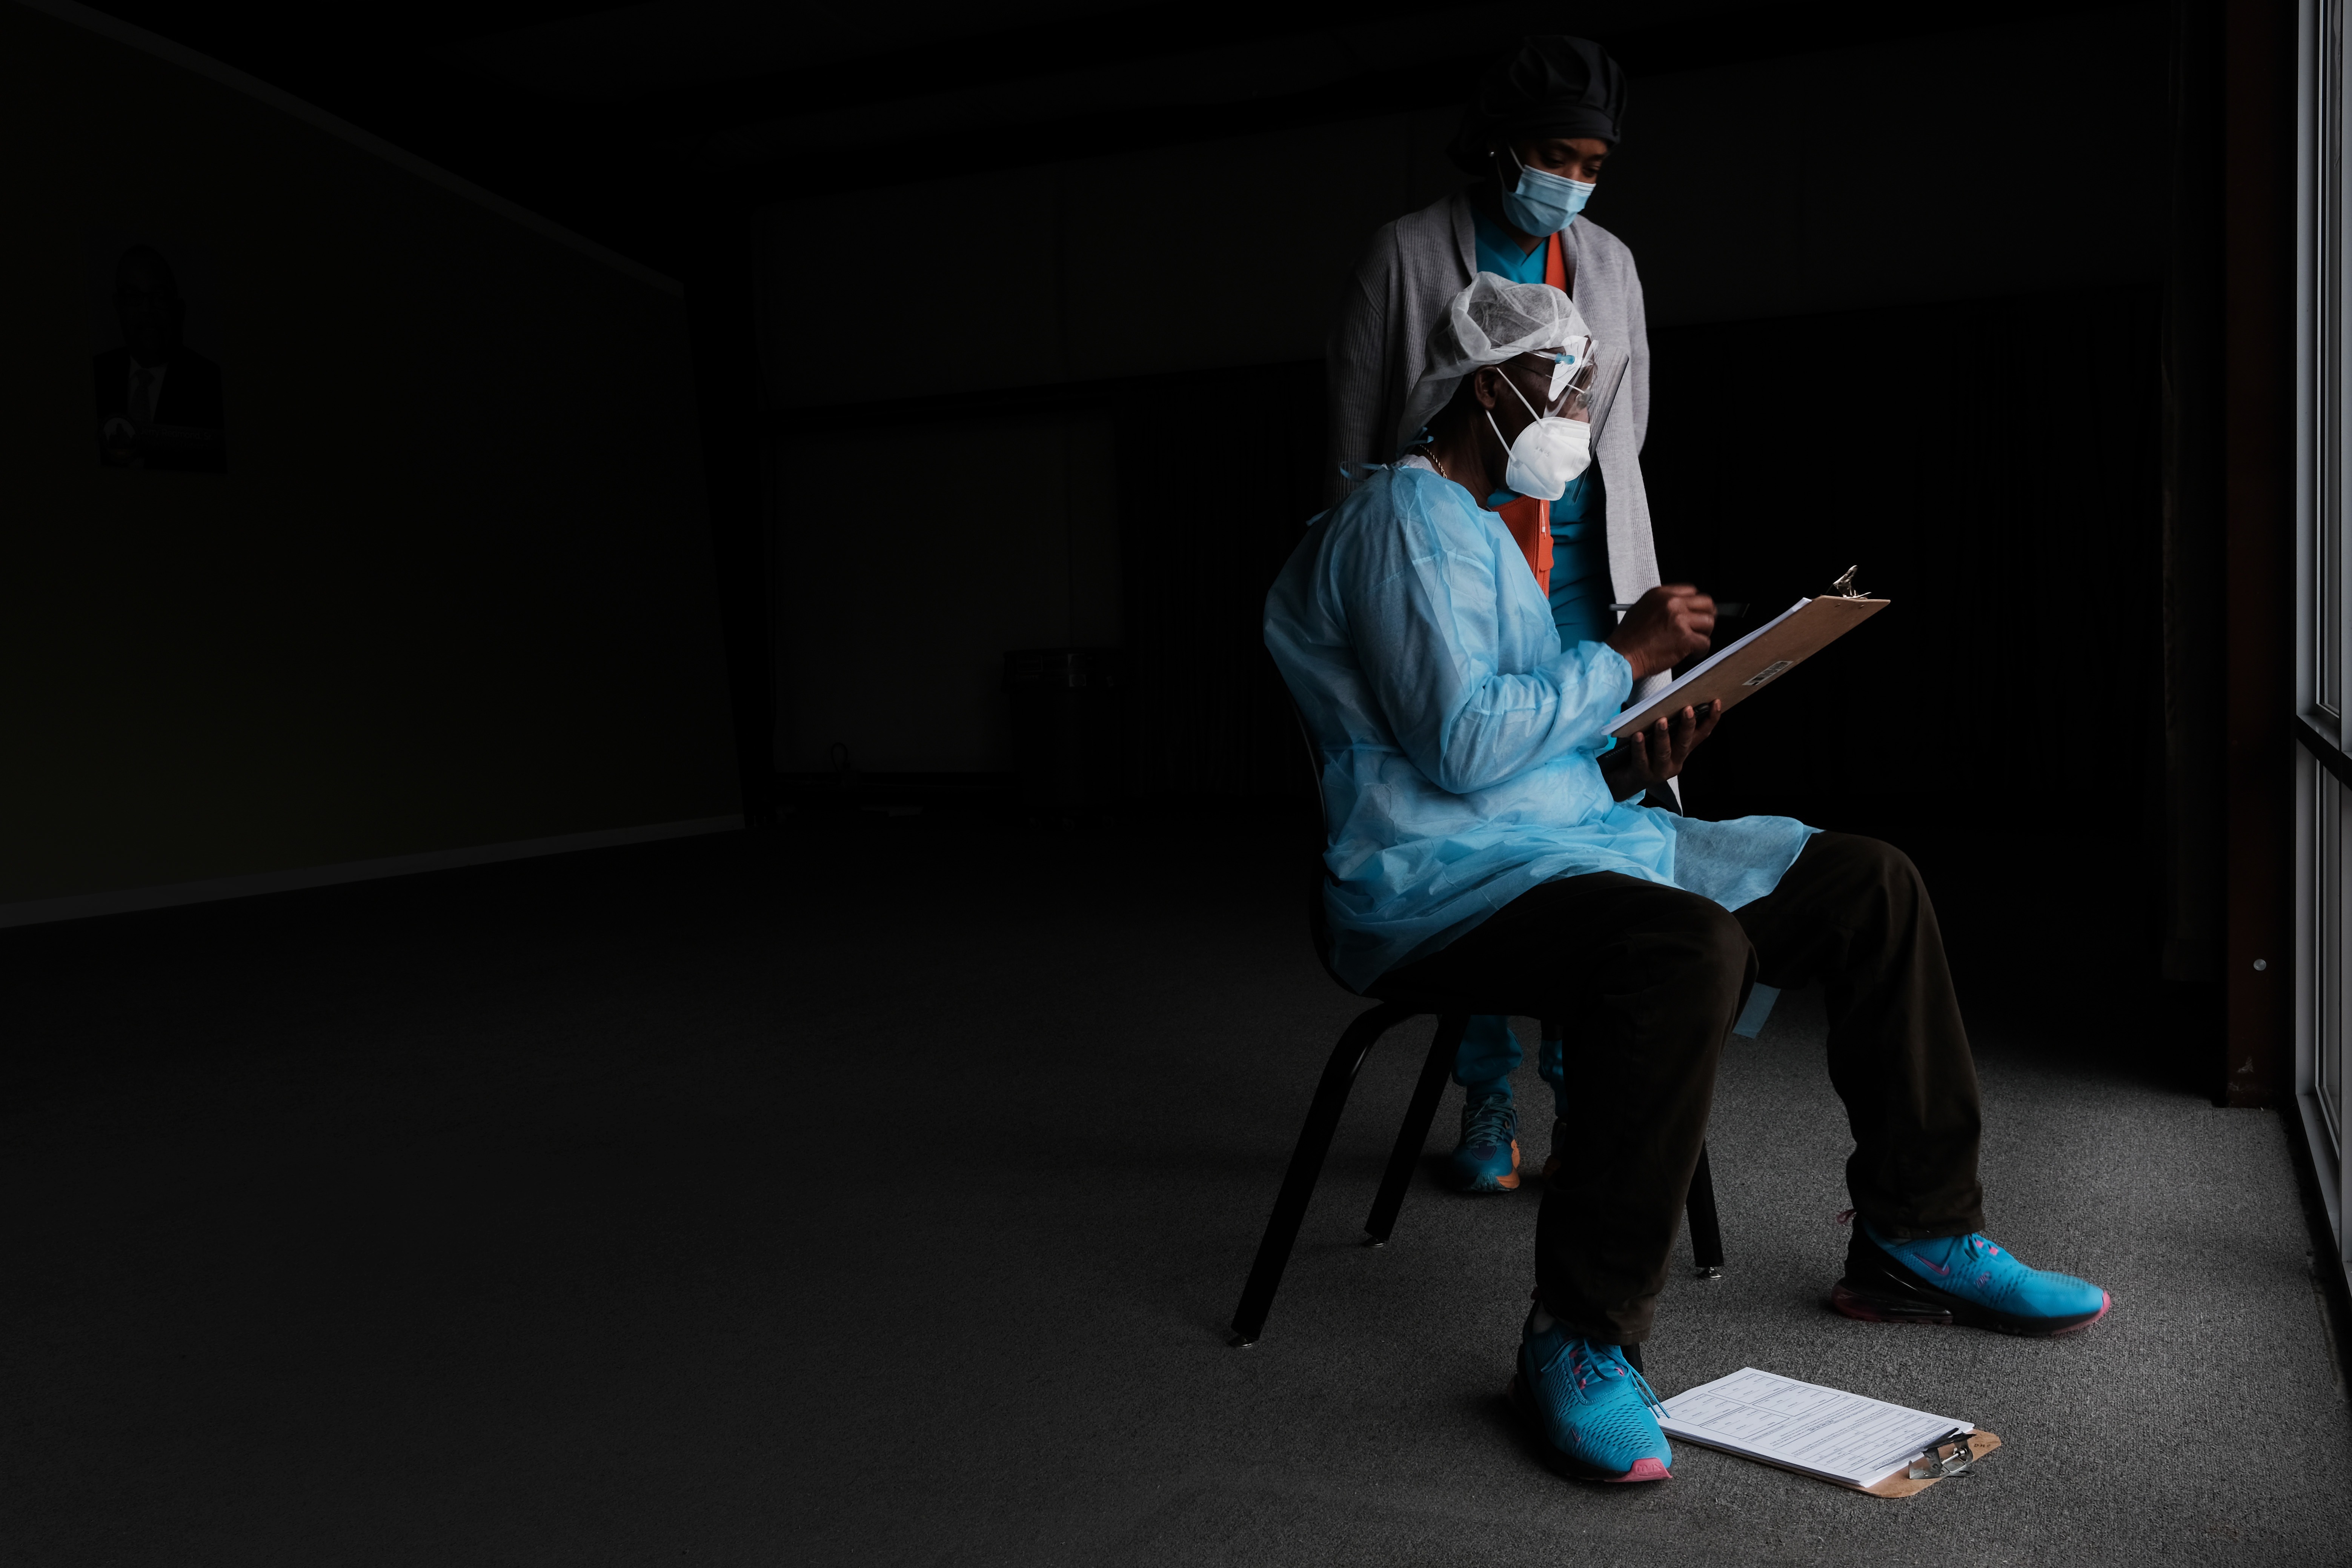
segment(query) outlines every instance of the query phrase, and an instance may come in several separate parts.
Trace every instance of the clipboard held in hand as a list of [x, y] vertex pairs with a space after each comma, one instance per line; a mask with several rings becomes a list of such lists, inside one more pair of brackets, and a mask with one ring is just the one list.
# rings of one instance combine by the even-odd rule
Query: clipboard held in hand
[[[1720, 700], [1727, 710], [1768, 687], [1798, 665], [1887, 606], [1890, 600], [1843, 595], [1801, 599], [1785, 612], [1709, 657], [1649, 699], [1627, 710], [1607, 730], [1611, 735], [1624, 739], [1679, 710]], [[1850, 571], [1840, 585], [1850, 583]]]

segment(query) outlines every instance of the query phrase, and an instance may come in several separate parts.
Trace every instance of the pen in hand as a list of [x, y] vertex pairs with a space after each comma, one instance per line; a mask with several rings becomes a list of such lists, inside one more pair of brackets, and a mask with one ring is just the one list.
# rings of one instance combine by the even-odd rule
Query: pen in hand
[[[1715, 605], [1717, 616], [1727, 618], [1738, 616], [1744, 614], [1748, 606], [1747, 602], [1721, 601]], [[1628, 603], [1612, 603], [1609, 607], [1611, 611], [1621, 614], [1629, 612], [1635, 606]]]

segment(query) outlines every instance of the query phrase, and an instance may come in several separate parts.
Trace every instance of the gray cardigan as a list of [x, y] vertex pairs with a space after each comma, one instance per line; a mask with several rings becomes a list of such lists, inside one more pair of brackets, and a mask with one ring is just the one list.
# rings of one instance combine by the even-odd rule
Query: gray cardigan
[[[1327, 343], [1329, 407], [1328, 499], [1335, 503], [1355, 481], [1340, 478], [1342, 465], [1391, 462], [1414, 433], [1398, 429], [1410, 392], [1423, 371], [1427, 338], [1449, 301], [1475, 277], [1475, 228], [1467, 194], [1459, 192], [1381, 227], [1370, 242]], [[1604, 482], [1606, 536], [1613, 597], [1628, 603], [1661, 582], [1638, 456], [1646, 434], [1649, 400], [1649, 351], [1642, 291], [1632, 254], [1623, 242], [1580, 216], [1562, 236], [1573, 298], [1596, 341], [1630, 351], [1631, 362], [1594, 453]]]

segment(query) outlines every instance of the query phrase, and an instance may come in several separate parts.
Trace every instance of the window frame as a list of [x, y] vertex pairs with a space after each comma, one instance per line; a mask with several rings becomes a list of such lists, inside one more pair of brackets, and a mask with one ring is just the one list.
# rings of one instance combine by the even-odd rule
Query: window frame
[[2352, 565], [2352, 166], [2345, 144], [2347, 79], [2352, 74], [2352, 0], [2298, 0], [2295, 367], [2294, 751], [2295, 1098], [2337, 1246], [2337, 1264], [2352, 1276], [2346, 1216], [2352, 1214], [2352, 1163], [2344, 1154], [2352, 1130], [2352, 997], [2345, 940], [2352, 929], [2352, 761], [2346, 758], [2343, 711], [2352, 683], [2352, 639], [2344, 634]]

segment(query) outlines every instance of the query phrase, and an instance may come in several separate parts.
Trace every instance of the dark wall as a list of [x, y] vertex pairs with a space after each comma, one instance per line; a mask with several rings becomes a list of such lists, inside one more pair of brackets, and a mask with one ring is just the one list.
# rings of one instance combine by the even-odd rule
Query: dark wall
[[[729, 816], [739, 811], [682, 301], [676, 293], [198, 73], [18, 6], [0, 10], [0, 138], [10, 150], [0, 449], [11, 487], [0, 526], [0, 724], [9, 738], [0, 795], [0, 904]], [[208, 251], [221, 314], [229, 458], [226, 474], [100, 472], [96, 460], [84, 237], [91, 228], [184, 236]]]
[[1612, 158], [1591, 210], [1636, 251], [1654, 323], [1669, 327], [2160, 278], [2168, 214], [2168, 38], [2160, 7], [2130, 5], [1636, 79], [1626, 142]]
[[1015, 647], [1118, 645], [1122, 637], [1112, 421], [1122, 415], [1097, 399], [1065, 399], [1046, 407], [889, 405], [851, 423], [804, 426], [773, 449], [778, 507], [795, 525], [774, 550], [774, 590], [779, 606], [777, 765], [786, 772], [825, 771], [838, 744], [856, 770], [892, 773], [1002, 772], [1012, 768], [1008, 712], [1001, 695], [1002, 653]]
[[[2002, 320], [2003, 300], [2156, 286], [2168, 264], [2167, 37], [2160, 9], [2131, 6], [1636, 79], [1627, 135], [1589, 212], [1634, 247], [1647, 291], [1657, 364], [1647, 472], [1665, 557], [1712, 581], [1718, 561], [1757, 597], [1816, 590], [1854, 558], [1906, 605], [1902, 626], [1950, 626], [1925, 599], [1953, 583], [1954, 558], [1918, 554], [1950, 499], [2067, 447], [2084, 426], [2066, 395], [2049, 395], [2041, 316], [1960, 363], [1936, 331]], [[908, 659], [963, 672], [933, 687], [893, 689], [887, 725], [941, 736], [981, 732], [969, 704], [1001, 702], [982, 676], [1008, 644], [967, 641], [982, 623], [951, 601], [988, 553], [1025, 558], [1078, 547], [1068, 520], [1117, 528], [1122, 590], [1097, 587], [1090, 624], [1117, 622], [1155, 697], [1131, 759], [1140, 784], [1259, 794], [1285, 776], [1280, 743], [1267, 752], [1255, 608], [1282, 555], [1268, 507], [1291, 506], [1295, 529], [1319, 502], [1253, 479], [1211, 500], [1220, 475], [1319, 463], [1319, 422], [1300, 396], [1244, 396], [1309, 371], [1356, 257], [1377, 225], [1460, 184], [1441, 153], [1459, 111], [1440, 108], [1137, 152], [1104, 147], [1068, 161], [782, 202], [765, 214], [764, 354], [772, 449], [797, 463], [814, 418], [862, 407], [877, 429], [911, 395], [964, 402], [973, 438], [1002, 407], [1076, 397], [1116, 429], [1115, 504], [996, 510], [1007, 468], [1029, 463], [1058, 495], [1058, 458], [1003, 450], [942, 510], [988, 521], [957, 536], [961, 568], [923, 578], [950, 614], [904, 613]], [[803, 704], [780, 715], [779, 754], [808, 760], [838, 735], [809, 727], [813, 708], [855, 709], [835, 668], [809, 661], [811, 633], [838, 616], [835, 579], [797, 572], [837, 518], [782, 468], [775, 488], [779, 682]], [[1775, 498], [1833, 488], [1813, 534], [1791, 535], [1784, 586], [1718, 546], [1717, 457], [1769, 428], [1790, 439], [1768, 485]], [[1901, 409], [1929, 424], [1953, 416], [1971, 377], [2001, 377], [1964, 416], [1983, 445], [1970, 453], [1955, 424], [1948, 479], [1881, 487], [1880, 452]], [[2049, 552], [2083, 561], [2114, 541], [2115, 529], [2053, 504], [2038, 514]], [[1840, 511], [1866, 471], [1875, 518], [1860, 530]], [[877, 246], [919, 213], [938, 245]], [[2158, 328], [2144, 310], [2128, 327], [2146, 337], [2124, 357], [2144, 368]], [[1806, 791], [1826, 806], [1834, 768], [1807, 761]], [[968, 747], [940, 768], [1003, 766], [985, 748]], [[1807, 394], [1783, 401], [1775, 379], [1790, 375]], [[1927, 787], [1925, 773], [1898, 769], [1899, 788]], [[1906, 427], [1901, 449], [1928, 457]]]
[[[1118, 430], [1122, 483], [1119, 515], [1126, 574], [1126, 621], [1134, 682], [1129, 751], [1131, 785], [1139, 792], [1238, 796], [1307, 795], [1309, 791], [1296, 720], [1261, 635], [1265, 593], [1321, 504], [1323, 366], [1309, 363], [1156, 378], [1124, 395]], [[1228, 409], [1227, 433], [1202, 443], [1180, 465], [1167, 461], [1168, 433], [1198, 426], [1202, 409]]]
[[2160, 832], [2162, 804], [2158, 292], [2127, 287], [1675, 329], [1655, 334], [1659, 390], [1644, 468], [1658, 516], [1661, 569], [1753, 605], [1740, 633], [1858, 563], [1860, 584], [1891, 608], [1734, 714], [1695, 762], [1685, 798], [1699, 816], [1777, 812], [1897, 832], [1982, 817], [1988, 802], [2003, 802], [2023, 832], [2138, 837]]

